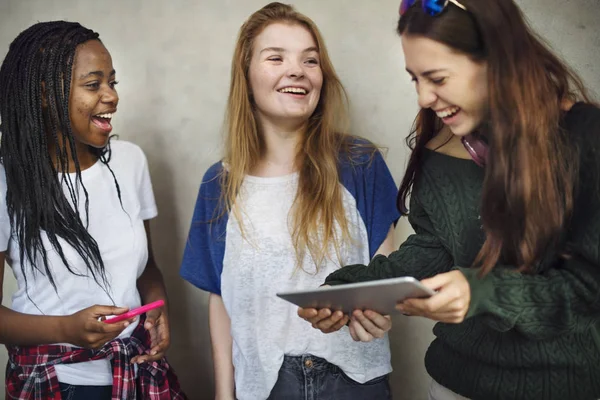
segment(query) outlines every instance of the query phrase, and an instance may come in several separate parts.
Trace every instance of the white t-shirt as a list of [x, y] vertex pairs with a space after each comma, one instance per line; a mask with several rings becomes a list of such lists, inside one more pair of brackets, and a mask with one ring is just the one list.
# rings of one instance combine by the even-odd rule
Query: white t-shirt
[[[328, 275], [341, 267], [332, 248], [329, 259], [317, 271], [315, 263], [309, 257], [305, 257], [302, 270], [295, 270], [295, 253], [288, 225], [291, 207], [297, 192], [298, 174], [283, 177], [265, 178], [246, 176], [242, 186], [239, 204], [243, 204], [244, 232], [250, 240], [243, 239], [236, 218], [229, 218], [227, 226], [227, 236], [221, 281], [222, 298], [231, 320], [233, 343], [233, 360], [238, 399], [256, 399], [267, 398], [277, 379], [283, 356], [310, 354], [322, 358], [339, 367], [351, 378], [362, 383], [391, 372], [390, 353], [388, 337], [367, 343], [355, 343], [346, 328], [330, 334], [324, 334], [297, 316], [297, 307], [276, 297], [277, 292], [296, 290], [300, 288], [316, 288], [322, 285]], [[344, 265], [369, 262], [368, 238], [365, 226], [359, 214], [354, 197], [342, 186], [344, 207], [354, 245], [343, 245], [341, 253]]]
[[[105, 268], [110, 294], [116, 305], [134, 308], [142, 305], [136, 285], [137, 280], [144, 270], [148, 259], [147, 240], [143, 221], [156, 217], [157, 213], [146, 157], [138, 146], [128, 142], [113, 140], [111, 144], [112, 156], [109, 164], [116, 177], [121, 193], [122, 207], [119, 199], [114, 179], [108, 167], [99, 161], [82, 172], [82, 180], [89, 197], [89, 220], [88, 231], [98, 244]], [[38, 271], [33, 272], [31, 265], [26, 260], [24, 267], [27, 280], [27, 290], [19, 256], [18, 242], [11, 235], [11, 229], [6, 207], [6, 178], [4, 169], [0, 163], [0, 251], [6, 251], [6, 259], [14, 274], [18, 288], [12, 299], [12, 310], [23, 313], [37, 315], [69, 315], [94, 305], [112, 305], [110, 297], [90, 276], [78, 276], [69, 272], [43, 232], [42, 238], [48, 257], [50, 268], [58, 290], [52, 287], [47, 277]], [[114, 380], [109, 360], [99, 360], [81, 363], [55, 366], [59, 382], [76, 385], [111, 385]], [[64, 253], [72, 269], [82, 274], [88, 275], [86, 265], [76, 251], [63, 240], [59, 239]], [[79, 211], [84, 223], [86, 222], [84, 190], [79, 186]], [[136, 326], [137, 322], [124, 329], [119, 337], [129, 337]], [[38, 264], [40, 270], [45, 271], [41, 260]], [[70, 198], [65, 184], [65, 197]], [[75, 183], [75, 174], [71, 174], [71, 179]]]
[[301, 269], [296, 269], [296, 256], [290, 232], [290, 213], [298, 188], [299, 174], [269, 178], [246, 176], [236, 202], [242, 214], [244, 237], [233, 213], [224, 213], [220, 201], [222, 194], [221, 175], [227, 172], [222, 163], [215, 163], [204, 175], [196, 203], [180, 272], [182, 277], [199, 288], [221, 296], [231, 321], [232, 352], [235, 375], [236, 394], [240, 400], [267, 398], [276, 382], [285, 355], [299, 355], [310, 354], [326, 359], [360, 384], [391, 372], [390, 350], [387, 336], [369, 343], [353, 342], [346, 326], [336, 333], [324, 334], [297, 316], [297, 307], [277, 297], [276, 292], [319, 287], [330, 273], [347, 264], [368, 264], [389, 233], [390, 227], [400, 217], [395, 202], [397, 188], [381, 154], [377, 152], [371, 157], [368, 153], [351, 158], [349, 154], [339, 154], [339, 183], [351, 241], [341, 247], [340, 261], [331, 245], [328, 253], [329, 258], [317, 269], [313, 260], [307, 255]]

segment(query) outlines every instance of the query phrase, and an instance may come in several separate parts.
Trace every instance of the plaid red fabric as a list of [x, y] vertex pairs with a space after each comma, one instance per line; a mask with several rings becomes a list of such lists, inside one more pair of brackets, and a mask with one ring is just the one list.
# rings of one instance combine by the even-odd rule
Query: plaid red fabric
[[83, 349], [77, 347], [53, 345], [31, 346], [7, 346], [9, 357], [6, 373], [6, 398], [21, 400], [62, 400], [54, 366], [58, 364], [68, 364], [109, 358], [113, 369], [113, 377], [112, 400], [146, 399], [151, 400], [186, 400], [187, 398], [180, 388], [177, 377], [165, 358], [157, 362], [147, 362], [138, 365], [138, 376], [136, 380], [134, 366], [129, 362], [134, 356], [142, 354], [151, 347], [150, 335], [143, 327], [143, 318], [130, 337], [113, 340], [98, 350]]

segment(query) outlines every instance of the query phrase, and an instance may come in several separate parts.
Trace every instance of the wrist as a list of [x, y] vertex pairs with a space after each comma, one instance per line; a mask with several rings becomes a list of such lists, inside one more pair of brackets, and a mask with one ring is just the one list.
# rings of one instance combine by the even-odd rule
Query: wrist
[[72, 343], [70, 336], [69, 321], [69, 316], [59, 316], [54, 318], [54, 324], [52, 324], [54, 329], [50, 329], [51, 334], [50, 343]]

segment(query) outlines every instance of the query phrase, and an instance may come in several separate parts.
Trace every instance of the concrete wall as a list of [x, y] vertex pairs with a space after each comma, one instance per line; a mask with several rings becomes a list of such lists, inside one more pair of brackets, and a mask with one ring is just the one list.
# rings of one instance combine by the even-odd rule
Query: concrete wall
[[[219, 159], [222, 140], [220, 131], [229, 83], [229, 66], [238, 29], [250, 13], [266, 4], [266, 0], [104, 0], [0, 0], [0, 57], [4, 57], [10, 43], [19, 32], [35, 22], [56, 19], [76, 20], [97, 31], [112, 55], [119, 81], [120, 105], [114, 121], [115, 133], [142, 146], [148, 157], [160, 214], [152, 224], [156, 256], [165, 276], [172, 304], [172, 346], [168, 355], [191, 399], [213, 399], [211, 357], [207, 317], [207, 295], [178, 278], [178, 268], [200, 180], [207, 167]], [[350, 95], [353, 120], [353, 131], [389, 148], [387, 160], [397, 182], [402, 178], [407, 156], [404, 140], [417, 110], [416, 95], [406, 72], [399, 39], [394, 33], [399, 0], [296, 0], [297, 8], [314, 19], [323, 33], [335, 66]], [[533, 24], [578, 71], [591, 89], [600, 95], [600, 33], [598, 0], [520, 0], [520, 4]], [[395, 399], [425, 400], [428, 377], [423, 366], [423, 355], [432, 337], [430, 322], [421, 319], [397, 318], [391, 335], [394, 365], [392, 382]], [[4, 286], [4, 304], [8, 304], [15, 285], [11, 271], [7, 268]], [[411, 231], [404, 219], [397, 228], [398, 241], [404, 239]], [[0, 364], [5, 365], [6, 353], [3, 347], [0, 351]]]

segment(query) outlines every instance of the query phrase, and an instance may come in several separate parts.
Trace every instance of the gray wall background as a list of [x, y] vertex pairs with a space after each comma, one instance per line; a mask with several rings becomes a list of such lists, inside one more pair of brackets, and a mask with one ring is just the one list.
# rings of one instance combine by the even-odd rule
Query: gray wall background
[[[10, 43], [18, 33], [37, 21], [64, 19], [78, 22], [98, 32], [112, 55], [119, 82], [120, 106], [114, 121], [114, 133], [141, 146], [148, 157], [160, 215], [152, 223], [155, 253], [166, 280], [171, 302], [172, 342], [169, 357], [191, 399], [212, 399], [212, 368], [207, 315], [207, 295], [178, 278], [178, 269], [200, 180], [206, 168], [219, 159], [222, 144], [221, 127], [229, 82], [230, 62], [238, 29], [251, 13], [269, 2], [264, 0], [104, 0], [0, 0], [0, 58], [4, 57]], [[324, 36], [334, 64], [348, 91], [351, 101], [353, 132], [388, 148], [387, 161], [398, 183], [401, 179], [407, 158], [404, 140], [417, 110], [416, 95], [406, 72], [399, 38], [394, 33], [399, 0], [295, 0], [294, 5], [317, 23]], [[517, 0], [534, 26], [580, 74], [595, 94], [600, 94], [600, 3], [596, 0]], [[425, 400], [428, 377], [423, 365], [424, 352], [432, 338], [431, 323], [423, 319], [396, 317], [391, 335], [394, 370], [391, 380], [395, 399]], [[9, 305], [15, 283], [10, 269], [6, 267], [3, 304]], [[398, 243], [412, 232], [404, 218], [397, 228]], [[0, 364], [6, 364], [6, 350], [0, 349]]]

